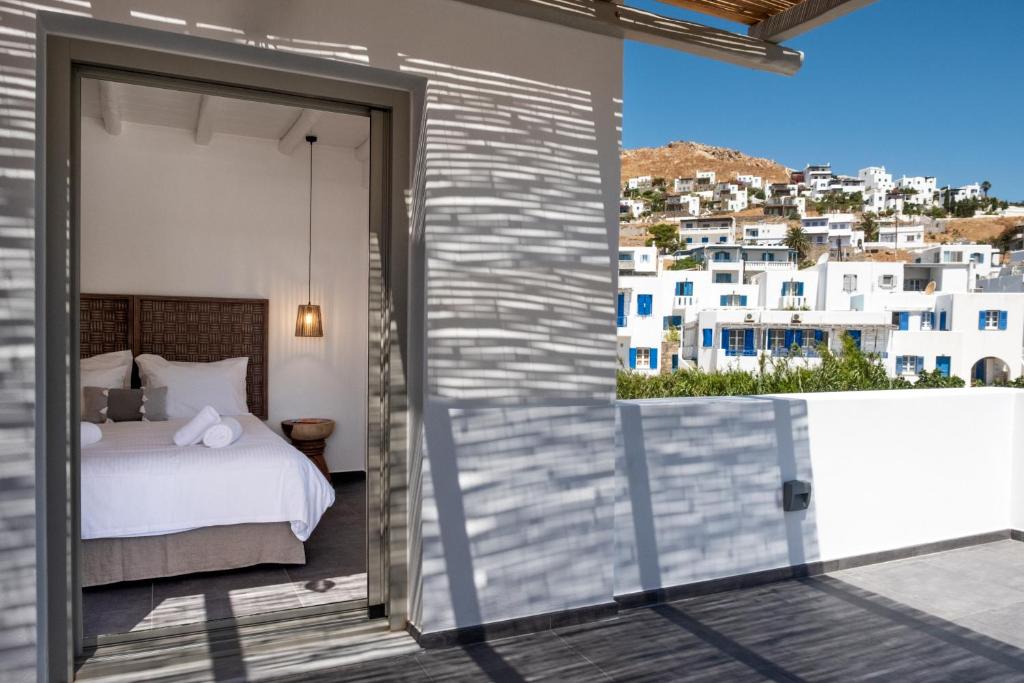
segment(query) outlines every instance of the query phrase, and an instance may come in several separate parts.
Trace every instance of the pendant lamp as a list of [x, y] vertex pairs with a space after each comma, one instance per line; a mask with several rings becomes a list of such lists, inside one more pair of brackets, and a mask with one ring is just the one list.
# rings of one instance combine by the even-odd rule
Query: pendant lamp
[[307, 304], [298, 306], [295, 331], [295, 337], [323, 337], [323, 332], [321, 308], [318, 304], [311, 304], [311, 266], [312, 244], [312, 192], [313, 170], [313, 144], [317, 141], [317, 137], [313, 135], [307, 135], [305, 139], [309, 144], [310, 153], [309, 176], [309, 220], [307, 278]]

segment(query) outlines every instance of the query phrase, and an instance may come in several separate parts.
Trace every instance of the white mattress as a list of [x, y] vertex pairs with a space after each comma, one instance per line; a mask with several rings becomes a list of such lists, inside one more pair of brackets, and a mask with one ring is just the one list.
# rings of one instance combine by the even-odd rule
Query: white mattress
[[117, 538], [170, 534], [203, 527], [249, 523], [289, 522], [298, 540], [307, 540], [326, 509], [334, 503], [334, 489], [305, 456], [251, 415], [237, 416], [244, 429], [240, 439], [224, 449], [210, 449], [204, 446], [176, 447], [171, 436], [186, 420], [171, 420], [164, 422], [126, 422], [99, 424], [104, 436], [100, 442], [83, 448], [81, 465], [82, 539]]

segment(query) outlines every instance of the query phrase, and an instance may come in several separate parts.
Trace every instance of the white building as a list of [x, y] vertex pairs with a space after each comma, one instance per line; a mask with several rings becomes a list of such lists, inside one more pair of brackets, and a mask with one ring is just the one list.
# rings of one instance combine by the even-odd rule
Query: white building
[[743, 243], [750, 245], [757, 245], [774, 246], [781, 245], [785, 239], [788, 231], [788, 224], [783, 222], [762, 222], [743, 226]]
[[700, 197], [693, 194], [683, 194], [679, 195], [670, 195], [665, 198], [665, 208], [666, 212], [680, 212], [694, 216], [700, 215]]
[[886, 171], [883, 165], [878, 167], [870, 167], [859, 170], [858, 174], [858, 178], [864, 181], [866, 190], [879, 191], [884, 194], [889, 192], [894, 188], [894, 184], [892, 175]]
[[736, 175], [736, 181], [744, 186], [756, 189], [763, 189], [764, 185], [764, 179], [760, 176], [746, 174]]
[[858, 251], [863, 247], [864, 241], [863, 231], [856, 229], [856, 219], [854, 215], [849, 213], [831, 213], [823, 216], [811, 217], [806, 217], [801, 220], [801, 225], [812, 245], [821, 246], [827, 246], [833, 251]]
[[733, 217], [712, 216], [701, 218], [684, 218], [679, 220], [679, 241], [682, 249], [698, 247], [702, 245], [723, 244], [734, 244], [735, 222]]
[[685, 194], [693, 192], [696, 190], [696, 178], [675, 178], [673, 181], [673, 191], [678, 194]]
[[763, 209], [764, 215], [768, 216], [787, 217], [793, 214], [803, 217], [806, 213], [806, 198], [801, 196], [772, 196], [766, 200]]
[[937, 185], [935, 177], [923, 176], [908, 177], [904, 176], [899, 179], [896, 184], [897, 188], [911, 192], [903, 195], [904, 203], [922, 207], [930, 207], [936, 204]]
[[720, 183], [715, 186], [713, 199], [717, 207], [720, 211], [731, 213], [744, 210], [748, 207], [748, 194], [744, 188], [734, 183]]
[[823, 193], [827, 191], [833, 179], [833, 173], [830, 164], [807, 165], [804, 170], [804, 184], [811, 192], [813, 197], [817, 198]]
[[637, 219], [649, 211], [649, 205], [645, 200], [639, 199], [624, 198], [620, 200], [620, 215], [627, 215], [632, 219]]
[[618, 254], [618, 268], [620, 273], [651, 274], [656, 274], [658, 270], [658, 250], [655, 246], [645, 247], [620, 247]]
[[716, 183], [716, 172], [712, 171], [698, 171], [695, 175], [695, 182], [699, 189], [711, 189]]
[[[996, 275], [999, 269], [1000, 261], [1000, 255], [998, 249], [991, 245], [983, 244], [965, 243], [967, 244], [945, 244], [928, 246], [918, 251], [914, 260], [914, 264], [966, 264], [970, 265], [969, 286], [971, 290], [981, 289], [981, 281]], [[950, 291], [944, 287], [942, 291]]]
[[877, 242], [864, 242], [864, 249], [868, 251], [877, 251], [896, 248], [901, 249], [912, 249], [924, 246], [924, 238], [925, 230], [923, 225], [912, 225], [896, 224], [892, 222], [879, 224], [878, 230], [879, 238]]
[[627, 188], [630, 190], [638, 190], [652, 188], [653, 177], [648, 175], [643, 176], [633, 177], [627, 179]]

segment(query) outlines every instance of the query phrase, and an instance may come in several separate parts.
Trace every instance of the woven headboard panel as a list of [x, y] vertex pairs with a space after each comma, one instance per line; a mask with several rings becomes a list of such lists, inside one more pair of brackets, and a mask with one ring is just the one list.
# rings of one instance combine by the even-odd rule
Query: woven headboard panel
[[131, 349], [135, 356], [147, 353], [159, 355], [171, 361], [208, 362], [244, 356], [249, 358], [246, 382], [247, 400], [250, 412], [264, 419], [268, 417], [268, 301], [264, 299], [241, 299], [136, 295], [81, 294], [80, 307], [80, 354], [82, 358], [117, 350]]

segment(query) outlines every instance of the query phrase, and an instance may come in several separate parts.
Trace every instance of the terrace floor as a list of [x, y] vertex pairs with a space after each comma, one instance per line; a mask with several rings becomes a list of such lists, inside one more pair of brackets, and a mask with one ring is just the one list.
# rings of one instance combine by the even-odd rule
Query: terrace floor
[[622, 612], [614, 619], [453, 649], [421, 652], [338, 669], [307, 681], [752, 681], [845, 681], [869, 679], [909, 681], [1024, 681], [1024, 543], [1010, 540], [848, 570], [824, 576], [699, 597]]
[[[395, 641], [391, 652], [364, 647], [359, 657], [346, 645], [332, 661], [357, 662], [325, 669], [325, 647], [305, 666], [290, 666], [264, 652], [274, 666], [264, 666], [233, 649], [222, 649], [210, 666], [201, 669], [217, 680], [334, 681], [735, 681], [847, 681], [868, 679], [906, 681], [1024, 681], [1024, 543], [1009, 540], [848, 570], [819, 577], [787, 581], [620, 612], [614, 619], [451, 649], [423, 651]], [[109, 660], [104, 667], [84, 666], [78, 675], [91, 680], [125, 678], [124, 664]], [[151, 670], [149, 680], [172, 680]], [[217, 657], [234, 657], [233, 661], [216, 662]]]

